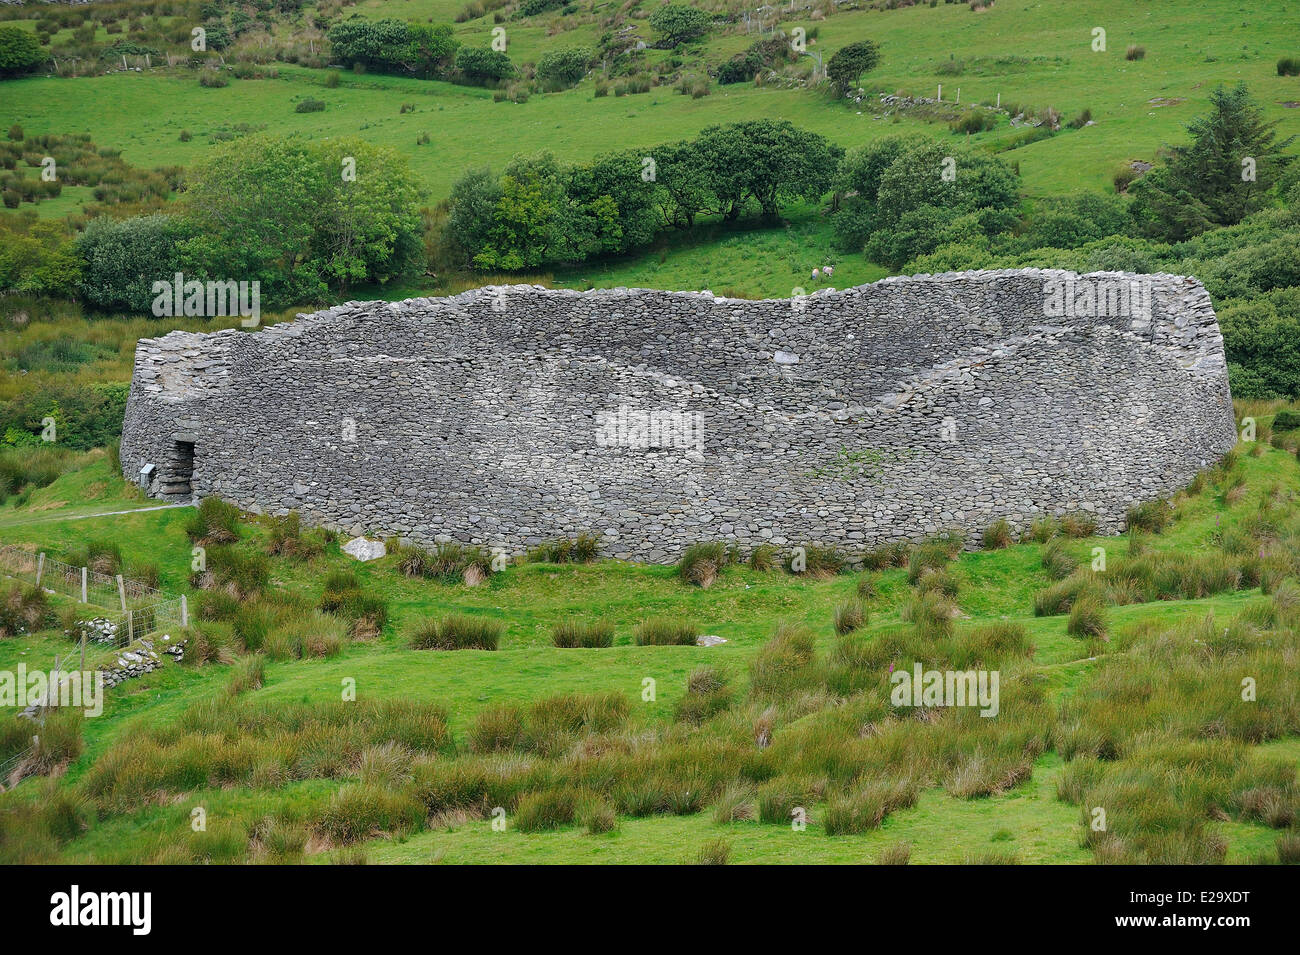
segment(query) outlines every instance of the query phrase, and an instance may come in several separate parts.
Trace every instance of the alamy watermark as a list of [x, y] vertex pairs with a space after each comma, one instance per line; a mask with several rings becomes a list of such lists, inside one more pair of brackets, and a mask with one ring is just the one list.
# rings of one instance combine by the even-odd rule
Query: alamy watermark
[[82, 708], [86, 717], [97, 717], [103, 713], [104, 675], [102, 671], [59, 671], [27, 670], [25, 663], [19, 663], [16, 670], [0, 670], [0, 707], [26, 708], [41, 705]]
[[956, 671], [924, 670], [918, 661], [912, 671], [899, 670], [892, 673], [889, 680], [893, 687], [890, 695], [891, 703], [897, 707], [930, 707], [979, 706], [981, 717], [996, 717], [1000, 709], [999, 696], [1000, 671], [978, 670]]
[[1096, 279], [1084, 277], [1072, 277], [1060, 279], [1047, 279], [1043, 286], [1043, 313], [1045, 317], [1062, 318], [1125, 318], [1149, 321], [1151, 317], [1151, 282], [1148, 278], [1128, 279]]
[[602, 447], [624, 447], [637, 449], [668, 448], [703, 451], [702, 415], [698, 412], [667, 410], [637, 410], [622, 404], [616, 411], [597, 412], [596, 443]]
[[213, 317], [242, 316], [242, 326], [255, 327], [260, 323], [260, 281], [210, 280], [205, 282], [195, 279], [185, 280], [182, 272], [176, 272], [172, 281], [162, 280], [153, 282], [151, 292], [155, 296], [152, 303], [152, 312], [155, 317]]

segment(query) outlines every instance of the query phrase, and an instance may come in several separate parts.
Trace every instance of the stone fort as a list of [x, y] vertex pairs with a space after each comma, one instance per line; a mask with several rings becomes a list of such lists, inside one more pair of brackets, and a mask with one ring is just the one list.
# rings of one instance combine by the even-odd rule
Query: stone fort
[[256, 331], [176, 332], [138, 343], [121, 447], [122, 470], [156, 498], [216, 495], [255, 513], [300, 512], [305, 522], [353, 533], [396, 535], [424, 545], [450, 540], [518, 553], [539, 542], [591, 532], [601, 537], [603, 555], [645, 562], [673, 562], [691, 542], [720, 539], [750, 547], [834, 546], [847, 554], [956, 527], [971, 540], [1000, 517], [1019, 530], [1039, 516], [1087, 511], [1105, 532], [1118, 532], [1131, 505], [1170, 493], [1233, 446], [1236, 436], [1221, 334], [1208, 295], [1197, 280], [1178, 276], [1023, 269], [902, 277], [789, 299], [757, 301], [638, 289], [571, 291], [528, 286], [488, 287], [445, 298], [347, 303]]

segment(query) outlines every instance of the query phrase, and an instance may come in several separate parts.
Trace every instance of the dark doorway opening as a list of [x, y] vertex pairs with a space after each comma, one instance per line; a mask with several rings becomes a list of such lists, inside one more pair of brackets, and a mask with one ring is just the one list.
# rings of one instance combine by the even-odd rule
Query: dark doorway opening
[[195, 442], [176, 440], [173, 444], [168, 460], [164, 464], [159, 491], [163, 496], [188, 499], [193, 496], [191, 483], [194, 468]]

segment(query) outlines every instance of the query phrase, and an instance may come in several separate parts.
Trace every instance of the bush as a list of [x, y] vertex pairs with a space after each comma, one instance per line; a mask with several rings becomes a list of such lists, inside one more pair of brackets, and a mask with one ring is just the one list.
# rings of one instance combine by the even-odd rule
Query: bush
[[[48, 58], [33, 33], [16, 27], [8, 26], [0, 26], [0, 76], [15, 76], [34, 71], [45, 63]], [[16, 125], [10, 129], [10, 140], [15, 139], [12, 133], [16, 127], [20, 133], [16, 140], [21, 140], [21, 128]]]
[[199, 81], [199, 86], [206, 88], [221, 88], [228, 87], [230, 81], [228, 77], [225, 73], [214, 70], [205, 70], [200, 74]]
[[295, 112], [300, 113], [318, 112], [326, 110], [326, 103], [322, 100], [307, 97], [295, 104]]
[[656, 617], [644, 621], [635, 628], [634, 643], [640, 646], [664, 646], [669, 645], [694, 646], [699, 632], [695, 624], [680, 618]]
[[711, 21], [710, 15], [693, 7], [679, 4], [667, 4], [656, 9], [649, 17], [650, 26], [662, 36], [662, 46], [674, 47], [703, 36], [709, 29]]
[[410, 644], [413, 649], [457, 650], [466, 649], [497, 650], [503, 626], [500, 622], [488, 618], [451, 614], [438, 621], [427, 621], [419, 626], [411, 638]]
[[517, 70], [505, 53], [493, 50], [468, 47], [461, 47], [456, 54], [455, 60], [456, 68], [465, 79], [478, 84], [496, 83], [514, 76]]
[[1300, 429], [1300, 411], [1286, 410], [1284, 409], [1276, 414], [1271, 425], [1275, 431], [1283, 432]]
[[543, 54], [536, 64], [536, 79], [554, 89], [565, 89], [573, 86], [580, 82], [586, 74], [591, 55], [590, 50], [581, 49], [555, 50]]
[[125, 219], [97, 218], [90, 222], [74, 245], [82, 263], [79, 291], [91, 305], [106, 310], [152, 314], [155, 297], [153, 282], [161, 278], [170, 280], [175, 272], [182, 271], [180, 246], [190, 231], [177, 217], [160, 214]]
[[839, 49], [827, 62], [826, 75], [840, 96], [847, 94], [856, 87], [862, 74], [870, 71], [878, 65], [880, 58], [879, 48], [873, 41], [866, 39], [849, 44]]
[[574, 619], [569, 619], [555, 626], [552, 635], [553, 644], [558, 648], [607, 648], [613, 645], [614, 625], [606, 621], [591, 622]]
[[1300, 57], [1288, 57], [1279, 58], [1276, 65], [1277, 76], [1300, 76]]
[[726, 673], [711, 665], [705, 665], [693, 671], [688, 678], [686, 694], [677, 706], [676, 715], [677, 720], [697, 725], [727, 708], [732, 700], [728, 677]]
[[1060, 521], [1061, 531], [1065, 536], [1075, 538], [1084, 538], [1092, 536], [1096, 533], [1097, 521], [1094, 516], [1084, 513], [1072, 513], [1062, 517]]

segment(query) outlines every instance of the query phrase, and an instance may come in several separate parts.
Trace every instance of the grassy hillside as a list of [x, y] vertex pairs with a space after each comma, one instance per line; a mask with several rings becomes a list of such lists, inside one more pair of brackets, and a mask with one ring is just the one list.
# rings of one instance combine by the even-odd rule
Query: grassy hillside
[[[683, 583], [671, 568], [614, 563], [513, 565], [476, 587], [403, 575], [399, 555], [357, 566], [330, 541], [316, 558], [271, 557], [269, 579], [232, 605], [213, 593], [190, 592], [197, 614], [186, 661], [112, 690], [103, 716], [81, 722], [84, 750], [69, 743], [70, 762], [0, 795], [0, 857], [7, 861], [314, 861], [455, 862], [678, 862], [725, 844], [733, 862], [870, 861], [906, 842], [912, 861], [1273, 861], [1294, 851], [1300, 724], [1293, 664], [1297, 635], [1297, 434], [1269, 436], [1269, 406], [1256, 406], [1264, 441], [1244, 445], [1173, 501], [1173, 520], [1162, 530], [1113, 539], [1061, 536], [937, 559], [928, 573], [901, 568], [813, 577], [732, 565], [707, 589]], [[128, 566], [154, 565], [163, 587], [190, 589], [189, 509], [90, 517], [145, 506], [96, 451], [21, 504], [0, 509], [0, 540], [62, 552], [111, 536]], [[897, 711], [884, 702], [885, 662], [908, 668], [913, 657], [927, 664], [996, 667], [1003, 673], [1001, 713], [990, 720], [962, 710]], [[375, 637], [360, 631], [315, 655], [284, 659], [276, 636], [311, 616], [322, 629], [344, 634], [348, 618], [314, 612], [334, 572], [352, 568], [363, 591], [387, 601], [388, 619]], [[454, 612], [501, 624], [498, 650], [411, 650], [410, 639], [422, 624]], [[1075, 636], [1070, 613], [1035, 614], [1035, 600], [1062, 579], [1099, 588], [1104, 636]], [[56, 631], [0, 638], [0, 668], [46, 666], [71, 644]], [[718, 647], [635, 645], [638, 623], [665, 614], [727, 639]], [[613, 625], [610, 648], [555, 649], [551, 628], [573, 617]], [[243, 522], [234, 551], [247, 557], [272, 549], [273, 521]], [[925, 616], [924, 593], [956, 592], [956, 621]], [[1084, 808], [1109, 805], [1113, 840], [1089, 838]], [[835, 608], [862, 599], [868, 621], [837, 635]], [[898, 772], [909, 793], [878, 805], [878, 773]], [[879, 805], [882, 819], [842, 835], [845, 814]], [[1258, 703], [1236, 703], [1240, 671], [1260, 680]], [[804, 832], [784, 821], [790, 799], [808, 811]], [[1105, 548], [1110, 571], [1089, 572], [1095, 546]], [[207, 832], [190, 830], [192, 808], [207, 811]], [[701, 695], [704, 678], [720, 678], [729, 689]], [[357, 703], [339, 702], [347, 681], [355, 681]], [[505, 809], [506, 831], [493, 830], [493, 807]], [[801, 632], [810, 640], [811, 658], [794, 650]], [[654, 701], [642, 699], [646, 678], [655, 680]]]
[[[1028, 195], [1043, 196], [1085, 188], [1108, 190], [1116, 166], [1131, 159], [1152, 160], [1161, 144], [1179, 139], [1183, 124], [1203, 109], [1212, 86], [1245, 80], [1286, 134], [1300, 132], [1300, 112], [1283, 104], [1300, 100], [1300, 79], [1276, 76], [1276, 59], [1297, 53], [1294, 14], [1285, 0], [1115, 3], [1104, 0], [999, 0], [991, 9], [974, 14], [964, 5], [917, 6], [893, 11], [844, 11], [820, 21], [783, 20], [781, 27], [818, 28], [809, 49], [826, 57], [847, 43], [869, 36], [883, 47], [882, 65], [864, 79], [871, 88], [932, 97], [943, 82], [946, 100], [961, 96], [961, 101], [1056, 107], [1067, 118], [1089, 108], [1097, 124], [1014, 149]], [[690, 137], [707, 125], [756, 118], [784, 118], [831, 138], [847, 148], [899, 130], [916, 129], [956, 141], [945, 125], [907, 117], [882, 119], [869, 101], [859, 111], [817, 91], [717, 85], [699, 100], [662, 86], [641, 95], [594, 97], [592, 77], [569, 91], [534, 96], [525, 103], [493, 102], [491, 91], [415, 79], [345, 74], [338, 89], [324, 89], [325, 71], [279, 65], [275, 80], [235, 80], [225, 89], [201, 89], [190, 70], [124, 73], [81, 79], [33, 78], [5, 83], [6, 114], [29, 134], [88, 132], [95, 142], [120, 149], [136, 165], [190, 164], [202, 156], [213, 133], [269, 123], [279, 131], [331, 136], [357, 133], [407, 154], [434, 201], [447, 195], [453, 181], [468, 167], [501, 165], [514, 154], [550, 150], [562, 159], [579, 160], [613, 148], [632, 148]], [[546, 49], [594, 44], [600, 27], [593, 24], [552, 35], [559, 12], [505, 24], [512, 60], [533, 63]], [[369, 0], [356, 8], [367, 17], [450, 20], [451, 4]], [[688, 54], [689, 61], [714, 66], [755, 38], [742, 33], [712, 36]], [[493, 24], [491, 16], [456, 25], [457, 37], [468, 45], [487, 46]], [[998, 148], [1016, 135], [1004, 116], [997, 129], [973, 136], [971, 142]], [[294, 102], [308, 95], [326, 100], [324, 113], [294, 113]], [[1091, 51], [1093, 27], [1107, 30], [1107, 52]], [[959, 75], [941, 76], [939, 66], [954, 59], [966, 65]], [[1130, 43], [1145, 47], [1144, 60], [1125, 60]], [[667, 51], [650, 51], [649, 63], [670, 56]], [[398, 115], [402, 102], [414, 102], [416, 111]], [[183, 128], [195, 135], [188, 144], [178, 141]], [[433, 141], [415, 145], [423, 132]]]

